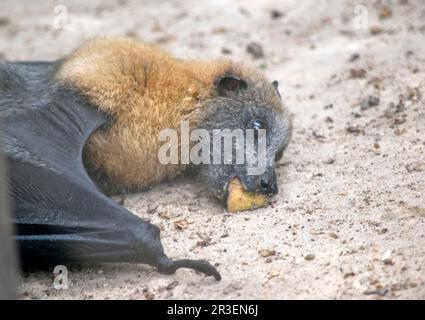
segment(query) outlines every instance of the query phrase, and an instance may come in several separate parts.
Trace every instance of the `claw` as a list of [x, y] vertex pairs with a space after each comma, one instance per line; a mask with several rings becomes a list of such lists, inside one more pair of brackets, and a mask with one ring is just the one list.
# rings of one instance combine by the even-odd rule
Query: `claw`
[[215, 267], [213, 266], [208, 262], [204, 260], [197, 260], [183, 259], [181, 260], [177, 260], [173, 262], [176, 264], [177, 268], [188, 268], [193, 269], [202, 273], [203, 273], [208, 276], [212, 276], [216, 279], [215, 280], [219, 281], [221, 280], [221, 276]]
[[177, 269], [182, 268], [187, 268], [195, 270], [204, 274], [208, 276], [213, 276], [217, 281], [221, 281], [221, 276], [215, 267], [208, 262], [204, 260], [194, 260], [186, 259], [176, 260], [172, 260], [167, 257], [162, 257], [158, 259], [157, 266], [159, 272], [165, 274], [171, 274], [175, 273]]

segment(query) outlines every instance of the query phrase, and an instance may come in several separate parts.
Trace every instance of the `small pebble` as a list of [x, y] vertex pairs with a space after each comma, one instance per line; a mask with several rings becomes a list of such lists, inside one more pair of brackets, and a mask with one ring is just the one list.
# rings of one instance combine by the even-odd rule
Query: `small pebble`
[[362, 68], [354, 68], [350, 69], [350, 74], [352, 78], [365, 78], [367, 73], [366, 69]]
[[304, 258], [305, 260], [310, 261], [311, 261], [315, 259], [315, 255], [310, 253], [310, 254], [305, 255]]
[[354, 53], [350, 56], [349, 61], [352, 62], [353, 62], [359, 59], [360, 59], [360, 54], [356, 53]]
[[264, 52], [262, 46], [256, 42], [251, 42], [247, 45], [246, 49], [249, 54], [255, 59], [259, 59], [264, 57]]
[[173, 281], [166, 286], [167, 291], [168, 290], [172, 290], [178, 286], [179, 282], [176, 280]]
[[362, 100], [360, 106], [361, 106], [361, 110], [366, 110], [372, 107], [379, 105], [380, 99], [379, 97], [372, 95], [370, 95]]
[[325, 164], [332, 164], [336, 161], [335, 160], [334, 158], [330, 158], [322, 162]]
[[346, 131], [350, 133], [357, 134], [361, 133], [362, 131], [361, 127], [352, 125], [351, 125], [346, 128]]
[[282, 18], [284, 14], [280, 11], [276, 9], [273, 9], [270, 13], [272, 19], [275, 20]]
[[222, 54], [228, 55], [232, 54], [232, 51], [230, 49], [226, 48], [222, 48]]
[[370, 33], [373, 35], [377, 35], [383, 32], [384, 30], [383, 28], [376, 26], [374, 26], [370, 28]]

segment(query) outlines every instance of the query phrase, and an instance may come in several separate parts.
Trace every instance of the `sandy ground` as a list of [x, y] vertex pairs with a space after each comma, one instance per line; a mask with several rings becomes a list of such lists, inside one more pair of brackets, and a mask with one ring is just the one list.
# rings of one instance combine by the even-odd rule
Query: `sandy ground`
[[[236, 215], [227, 214], [221, 205], [212, 199], [202, 185], [186, 179], [165, 183], [148, 192], [127, 196], [124, 205], [136, 214], [160, 226], [166, 252], [173, 257], [205, 258], [217, 265], [223, 277], [221, 283], [184, 269], [171, 276], [160, 275], [150, 266], [122, 264], [71, 268], [69, 273], [70, 287], [66, 290], [55, 290], [51, 272], [26, 273], [22, 276], [21, 297], [28, 299], [199, 299], [355, 298], [368, 299], [425, 298], [425, 105], [425, 3], [419, 0], [363, 1], [363, 7], [356, 1], [253, 1], [211, 1], [198, 5], [199, 1], [68, 1], [26, 1], [2, 0], [0, 7], [0, 55], [8, 59], [55, 59], [67, 53], [84, 39], [100, 35], [125, 35], [159, 43], [178, 55], [202, 58], [224, 56], [250, 64], [263, 70], [269, 77], [280, 81], [283, 100], [294, 116], [294, 132], [290, 146], [278, 167], [281, 192], [270, 207]], [[263, 48], [256, 59], [245, 49], [253, 41]], [[177, 230], [174, 221], [184, 218], [191, 222], [186, 230]], [[368, 96], [380, 97], [376, 107], [360, 103]]]

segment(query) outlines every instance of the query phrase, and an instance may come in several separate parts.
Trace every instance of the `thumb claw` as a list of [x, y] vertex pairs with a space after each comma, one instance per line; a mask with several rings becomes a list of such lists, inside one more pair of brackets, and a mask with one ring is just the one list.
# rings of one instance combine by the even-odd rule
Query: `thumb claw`
[[166, 274], [173, 274], [177, 269], [182, 268], [187, 268], [195, 270], [204, 274], [208, 276], [213, 276], [217, 281], [221, 281], [221, 276], [217, 269], [208, 262], [204, 260], [196, 260], [186, 259], [176, 260], [172, 260], [167, 257], [163, 257], [158, 260], [157, 264], [158, 272]]
[[212, 276], [216, 279], [215, 280], [219, 281], [221, 280], [221, 276], [217, 269], [208, 262], [204, 260], [197, 260], [181, 259], [183, 260], [179, 260], [175, 261], [176, 264], [178, 268], [188, 268], [193, 269], [199, 272], [203, 273], [208, 276]]

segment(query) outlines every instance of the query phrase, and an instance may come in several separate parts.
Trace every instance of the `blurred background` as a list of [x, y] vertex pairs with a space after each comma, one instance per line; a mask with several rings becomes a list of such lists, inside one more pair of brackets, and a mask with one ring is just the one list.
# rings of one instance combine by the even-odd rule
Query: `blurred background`
[[[240, 215], [227, 216], [222, 207], [208, 198], [201, 185], [183, 180], [164, 184], [146, 193], [127, 196], [124, 206], [161, 227], [166, 250], [174, 257], [195, 256], [217, 262], [224, 279], [218, 284], [183, 270], [172, 276], [157, 275], [152, 268], [137, 265], [101, 266], [69, 270], [70, 287], [66, 291], [52, 288], [52, 275], [48, 272], [24, 273], [21, 279], [20, 298], [127, 298], [134, 299], [195, 298], [362, 298], [371, 299], [394, 298], [425, 298], [425, 110], [423, 96], [425, 92], [425, 2], [420, 0], [357, 0], [299, 1], [295, 0], [173, 1], [120, 0], [94, 1], [58, 1], [2, 0], [0, 4], [0, 58], [11, 60], [51, 60], [63, 57], [85, 40], [100, 36], [125, 36], [155, 43], [182, 57], [212, 58], [223, 57], [245, 63], [261, 70], [272, 80], [278, 80], [284, 103], [291, 110], [295, 130], [291, 143], [277, 170], [282, 190], [271, 207]], [[186, 230], [175, 229], [174, 220], [184, 218], [191, 222]]]

